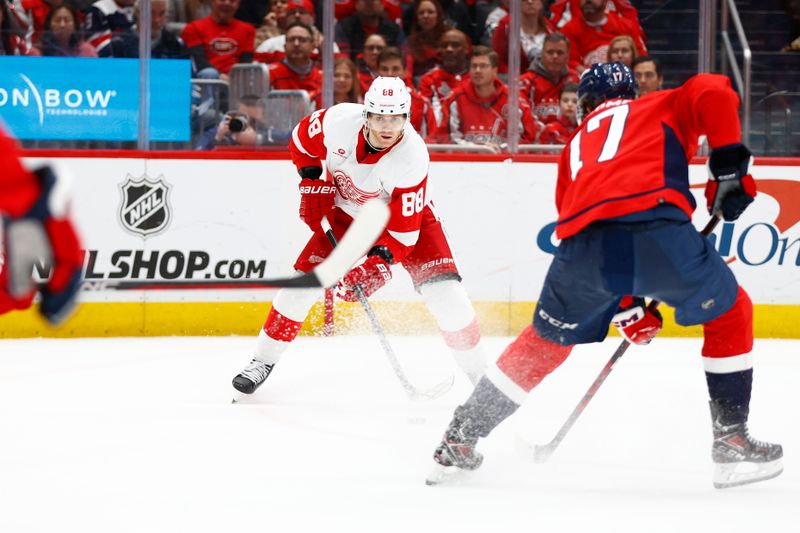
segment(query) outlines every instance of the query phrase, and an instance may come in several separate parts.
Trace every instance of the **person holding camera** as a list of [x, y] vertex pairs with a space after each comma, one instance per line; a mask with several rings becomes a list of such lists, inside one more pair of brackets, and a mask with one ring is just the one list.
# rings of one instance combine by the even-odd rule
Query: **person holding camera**
[[260, 98], [254, 95], [242, 97], [238, 105], [237, 110], [226, 113], [218, 125], [204, 133], [197, 142], [196, 150], [211, 150], [218, 146], [252, 146], [263, 145], [266, 138], [265, 112], [263, 104]]

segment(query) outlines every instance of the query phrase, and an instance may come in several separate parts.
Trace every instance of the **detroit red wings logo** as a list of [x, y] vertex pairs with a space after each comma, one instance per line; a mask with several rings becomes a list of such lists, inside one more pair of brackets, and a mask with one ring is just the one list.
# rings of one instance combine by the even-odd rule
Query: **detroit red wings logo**
[[333, 175], [334, 181], [340, 195], [346, 200], [352, 201], [358, 205], [364, 205], [367, 201], [378, 198], [380, 193], [379, 191], [371, 192], [364, 191], [355, 186], [351, 178], [346, 174], [340, 170], [336, 170]]

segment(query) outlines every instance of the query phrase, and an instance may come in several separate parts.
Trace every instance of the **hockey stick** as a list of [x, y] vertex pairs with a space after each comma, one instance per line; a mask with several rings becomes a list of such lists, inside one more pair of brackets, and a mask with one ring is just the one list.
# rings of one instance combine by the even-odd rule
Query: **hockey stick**
[[321, 263], [310, 272], [291, 277], [268, 279], [223, 280], [215, 281], [193, 280], [168, 281], [164, 280], [110, 280], [84, 281], [84, 290], [180, 290], [203, 289], [244, 289], [332, 287], [365, 254], [382, 232], [389, 218], [389, 211], [386, 205], [379, 201], [372, 201], [364, 205], [361, 211], [350, 226], [339, 246]]
[[[372, 328], [378, 339], [398, 379], [409, 398], [414, 401], [435, 399], [451, 389], [455, 376], [451, 375], [443, 381], [426, 390], [419, 389], [411, 383], [402, 368], [394, 351], [389, 342], [385, 332], [378, 320], [361, 286], [356, 286], [354, 290], [368, 318]], [[335, 251], [342, 245], [337, 244], [337, 240], [327, 219], [323, 217], [322, 222], [323, 229]]]
[[[622, 357], [631, 344], [627, 339], [624, 339], [589, 388], [552, 440], [545, 445], [537, 445], [522, 441], [521, 437], [519, 443], [525, 455], [531, 455], [534, 461], [540, 463], [546, 462], [555, 451], [590, 402], [613, 369], [618, 360]], [[714, 215], [700, 233], [705, 237], [709, 236], [720, 221], [719, 215]], [[655, 310], [661, 302], [652, 299], [648, 306], [649, 311]]]

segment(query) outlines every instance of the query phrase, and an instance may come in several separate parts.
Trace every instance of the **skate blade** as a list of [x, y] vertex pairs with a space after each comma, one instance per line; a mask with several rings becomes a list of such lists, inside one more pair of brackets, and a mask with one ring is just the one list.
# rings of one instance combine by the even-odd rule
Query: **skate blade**
[[425, 484], [429, 486], [434, 486], [442, 484], [455, 482], [463, 478], [467, 471], [455, 466], [444, 466], [437, 463], [425, 480]]
[[730, 488], [772, 479], [780, 475], [783, 471], [782, 457], [773, 461], [765, 463], [742, 462], [734, 463], [716, 463], [713, 481], [714, 487], [718, 489]]

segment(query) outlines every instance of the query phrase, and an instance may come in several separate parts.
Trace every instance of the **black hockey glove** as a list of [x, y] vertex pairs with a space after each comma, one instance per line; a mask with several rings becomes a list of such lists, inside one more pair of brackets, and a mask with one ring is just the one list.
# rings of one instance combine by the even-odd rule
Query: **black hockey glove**
[[709, 160], [710, 177], [705, 190], [708, 210], [711, 215], [720, 214], [725, 221], [732, 221], [738, 219], [741, 214], [754, 199], [757, 193], [755, 182], [748, 170], [751, 153], [742, 143], [718, 148], [712, 150]]

